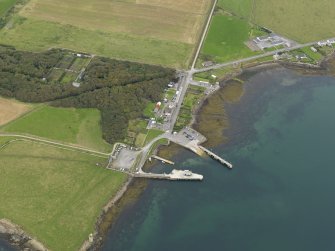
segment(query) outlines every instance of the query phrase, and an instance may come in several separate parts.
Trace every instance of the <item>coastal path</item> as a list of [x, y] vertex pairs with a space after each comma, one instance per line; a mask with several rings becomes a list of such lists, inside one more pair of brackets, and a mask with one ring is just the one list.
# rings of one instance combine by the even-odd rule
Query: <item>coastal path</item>
[[49, 140], [36, 137], [19, 134], [5, 133], [0, 133], [0, 137], [13, 137], [22, 140], [31, 141], [49, 145], [66, 150], [72, 150], [77, 151], [88, 154], [94, 155], [98, 157], [102, 157], [107, 158], [110, 156], [110, 153], [105, 153], [98, 151], [82, 147], [69, 144], [61, 143], [54, 141]]

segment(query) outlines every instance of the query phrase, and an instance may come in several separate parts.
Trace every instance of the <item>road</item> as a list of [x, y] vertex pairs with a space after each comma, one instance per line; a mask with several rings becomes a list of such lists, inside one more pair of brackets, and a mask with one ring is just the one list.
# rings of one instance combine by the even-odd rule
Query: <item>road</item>
[[201, 50], [203, 44], [206, 37], [207, 32], [209, 28], [214, 11], [218, 0], [215, 0], [213, 3], [213, 5], [210, 13], [205, 27], [200, 41], [195, 55], [191, 66], [191, 69], [194, 69], [196, 62]]
[[86, 153], [100, 157], [102, 157], [103, 156], [108, 158], [110, 155], [110, 153], [105, 153], [97, 151], [82, 147], [68, 144], [60, 143], [54, 141], [38, 138], [39, 137], [28, 136], [20, 134], [2, 133], [0, 133], [0, 137], [13, 137], [18, 138], [24, 140], [35, 141], [46, 144], [58, 147], [59, 148], [67, 150], [71, 149], [77, 151]]
[[[242, 59], [232, 61], [224, 63], [218, 64], [212, 66], [199, 69], [192, 69], [188, 71], [192, 75], [196, 73], [204, 72], [229, 66], [246, 62], [251, 61], [265, 57], [270, 56], [272, 56], [279, 53], [287, 52], [303, 48], [304, 47], [312, 46], [318, 43], [320, 41], [313, 41], [315, 42], [304, 43], [306, 44], [301, 44], [288, 48], [279, 49], [274, 51], [263, 53], [263, 54], [250, 57]], [[329, 38], [329, 40], [333, 39], [335, 38]]]

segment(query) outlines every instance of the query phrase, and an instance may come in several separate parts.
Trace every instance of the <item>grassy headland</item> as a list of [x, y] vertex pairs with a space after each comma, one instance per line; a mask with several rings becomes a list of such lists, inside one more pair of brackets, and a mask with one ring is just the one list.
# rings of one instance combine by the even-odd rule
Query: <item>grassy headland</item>
[[109, 171], [104, 168], [106, 160], [89, 155], [66, 151], [53, 147], [30, 142], [18, 141], [11, 143], [4, 148], [0, 150], [0, 173], [0, 195], [1, 199], [0, 210], [0, 218], [6, 218], [21, 226], [29, 234], [35, 237], [52, 250], [77, 250], [90, 233], [94, 232], [94, 226], [101, 209], [118, 190], [127, 178], [125, 174]]

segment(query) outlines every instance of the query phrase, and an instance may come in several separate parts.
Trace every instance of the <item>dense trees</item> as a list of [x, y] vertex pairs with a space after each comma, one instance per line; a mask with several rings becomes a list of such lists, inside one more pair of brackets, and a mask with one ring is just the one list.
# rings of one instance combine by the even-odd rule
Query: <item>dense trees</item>
[[174, 77], [174, 70], [161, 67], [103, 58], [94, 58], [84, 74], [80, 88], [73, 87], [71, 84], [65, 85], [60, 83], [47, 81], [45, 79], [50, 72], [67, 52], [59, 50], [52, 50], [42, 53], [21, 52], [7, 47], [0, 47], [0, 95], [8, 97], [13, 97], [25, 102], [49, 102], [54, 106], [85, 108], [97, 108], [101, 110], [102, 114], [102, 126], [104, 138], [111, 143], [123, 139], [126, 133], [128, 121], [141, 116], [142, 112], [148, 101], [158, 101], [164, 88]]

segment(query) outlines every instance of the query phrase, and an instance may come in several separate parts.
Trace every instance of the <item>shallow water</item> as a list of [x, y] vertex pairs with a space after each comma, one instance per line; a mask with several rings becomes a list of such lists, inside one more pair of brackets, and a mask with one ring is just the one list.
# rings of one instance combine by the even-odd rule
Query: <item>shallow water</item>
[[[279, 68], [251, 74], [245, 85], [245, 94], [237, 104], [225, 104], [230, 120], [230, 128], [224, 132], [230, 139], [229, 143], [212, 149], [225, 157], [235, 165], [231, 172], [211, 159], [202, 159], [185, 150], [174, 157], [178, 168], [189, 169], [204, 175], [204, 182], [169, 182], [153, 181], [135, 205], [126, 209], [109, 233], [103, 250], [158, 250], [162, 251], [167, 250], [227, 250], [242, 251], [283, 250], [326, 251], [335, 250], [335, 202], [333, 194], [335, 187], [334, 151], [335, 147], [335, 78], [320, 76], [303, 76], [286, 69]], [[169, 171], [169, 167], [157, 165], [155, 169]]]
[[9, 243], [3, 239], [2, 240], [0, 235], [0, 251], [16, 251], [18, 250], [13, 247], [11, 247]]

